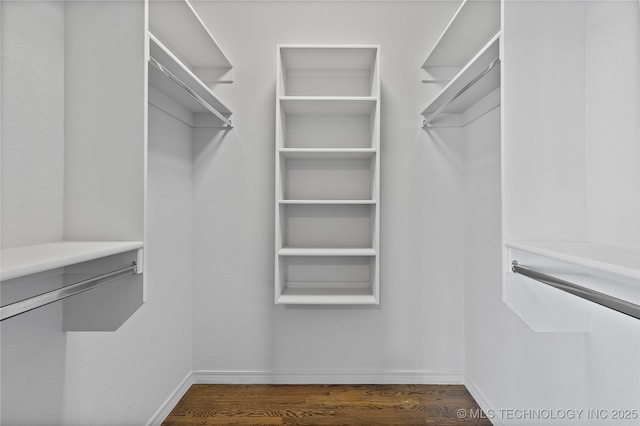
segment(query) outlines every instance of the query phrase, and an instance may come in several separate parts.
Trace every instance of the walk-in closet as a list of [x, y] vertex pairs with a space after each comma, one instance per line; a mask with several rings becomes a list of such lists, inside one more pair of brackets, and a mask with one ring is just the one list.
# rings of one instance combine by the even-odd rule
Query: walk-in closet
[[[153, 425], [213, 423], [215, 411], [249, 424], [374, 424], [521, 424], [630, 425], [640, 423], [640, 2], [633, 0], [4, 0], [0, 1], [0, 189], [0, 425]], [[235, 385], [245, 385], [261, 398], [260, 414], [245, 412]], [[312, 385], [313, 410], [289, 401], [289, 412], [276, 403], [303, 393], [293, 385]], [[341, 419], [336, 400], [322, 399], [324, 393], [369, 409]], [[208, 397], [206, 404], [174, 411], [192, 391]], [[416, 402], [417, 388], [431, 396], [426, 406]], [[402, 395], [397, 405], [381, 398]], [[372, 385], [372, 391], [348, 385]]]

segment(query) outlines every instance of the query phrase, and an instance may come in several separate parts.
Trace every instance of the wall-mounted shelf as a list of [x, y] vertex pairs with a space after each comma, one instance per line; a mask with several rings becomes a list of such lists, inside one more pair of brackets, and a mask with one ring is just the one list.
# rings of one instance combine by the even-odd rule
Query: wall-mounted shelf
[[500, 87], [500, 0], [464, 0], [432, 48], [422, 66], [422, 82], [436, 84], [440, 87], [444, 86], [422, 112], [421, 127], [461, 127], [498, 105], [500, 101], [500, 96], [493, 96], [490, 103], [479, 101]]
[[504, 302], [533, 330], [539, 332], [588, 332], [590, 315], [594, 308], [591, 302], [586, 301], [576, 296], [548, 286], [529, 277], [511, 272], [513, 261], [523, 267], [571, 283], [576, 283], [582, 288], [618, 299], [627, 304], [640, 304], [640, 250], [589, 242], [511, 241], [504, 244], [508, 251], [508, 271], [505, 271], [503, 292]]
[[[120, 242], [116, 241], [103, 242], [65, 241], [51, 243], [7, 249], [1, 251], [2, 265], [0, 277], [2, 281], [13, 279], [46, 271], [73, 265], [84, 262], [131, 251], [142, 249], [144, 243], [133, 241]], [[143, 272], [139, 269], [138, 273]]]
[[[464, 0], [427, 56], [422, 66], [426, 74], [434, 68], [456, 69], [460, 70], [496, 33], [500, 28], [500, 1], [492, 0]], [[438, 81], [438, 78], [427, 78], [422, 81]]]
[[199, 77], [195, 74], [153, 34], [149, 33], [150, 50], [149, 83], [165, 94], [192, 113], [212, 113], [224, 126], [233, 127], [228, 117], [231, 113], [230, 109], [201, 81]]
[[623, 277], [640, 280], [640, 250], [588, 242], [551, 242], [529, 241], [511, 241], [505, 243], [507, 248], [526, 252], [575, 265], [579, 268], [583, 267], [588, 269], [616, 275]]
[[377, 46], [280, 45], [278, 49], [276, 113], [276, 198], [275, 301], [279, 304], [377, 304], [379, 299], [379, 126], [379, 55]]
[[500, 33], [496, 33], [491, 39], [448, 83], [435, 97], [422, 112], [424, 118], [423, 125], [428, 127], [441, 113], [456, 114], [462, 114], [483, 98], [496, 89], [500, 87], [500, 45]]
[[[231, 70], [232, 64], [225, 53], [188, 0], [165, 1], [161, 0], [150, 0], [149, 5], [149, 31], [155, 35], [184, 62], [190, 64], [196, 74], [200, 74], [205, 69]], [[230, 82], [228, 77], [217, 82]]]

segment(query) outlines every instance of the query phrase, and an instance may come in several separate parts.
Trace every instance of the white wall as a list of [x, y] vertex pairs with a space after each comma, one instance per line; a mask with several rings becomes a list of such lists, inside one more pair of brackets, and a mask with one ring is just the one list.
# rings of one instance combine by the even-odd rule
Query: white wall
[[[64, 102], [64, 4], [59, 2], [24, 2], [2, 1], [1, 6], [2, 55], [1, 82], [2, 87], [1, 202], [0, 240], [3, 249], [19, 246], [61, 240], [63, 233]], [[0, 378], [2, 424], [19, 419], [33, 423], [62, 418], [62, 398], [59, 391], [62, 380], [65, 341], [61, 332], [62, 316], [61, 307], [48, 306], [31, 315], [31, 321], [5, 321], [0, 328], [1, 352]], [[61, 281], [60, 274], [46, 274], [46, 281], [18, 282], [9, 288], [3, 287], [0, 298], [9, 299], [13, 293], [38, 286], [45, 291], [55, 288]], [[35, 411], [29, 401], [30, 397], [38, 401], [39, 409]], [[39, 64], [33, 61], [33, 57], [39, 57]]]
[[[1, 424], [145, 424], [192, 369], [191, 303], [192, 211], [191, 129], [183, 124], [150, 107], [148, 219], [147, 263], [144, 270], [148, 283], [148, 301], [117, 332], [62, 332], [62, 303], [56, 303], [2, 322]], [[63, 236], [64, 70], [64, 4], [49, 2], [10, 2], [2, 1], [2, 248], [59, 240]], [[31, 287], [35, 294], [60, 284], [61, 270], [3, 283], [3, 298], [16, 288]]]
[[640, 110], [640, 29], [640, 9], [636, 1], [619, 2], [590, 2], [585, 10], [585, 85], [586, 162], [588, 229], [588, 240], [601, 243], [636, 248], [640, 247], [640, 135], [638, 115]]
[[504, 99], [505, 141], [515, 141], [504, 145], [504, 172], [507, 177], [518, 177], [503, 180], [505, 199], [504, 219], [505, 239], [512, 240], [574, 241], [586, 239], [587, 229], [585, 170], [585, 86], [584, 9], [581, 2], [541, 2], [534, 1], [512, 2], [507, 1], [505, 5], [504, 32], [505, 71], [502, 76], [502, 86], [506, 95]]
[[[195, 239], [194, 318], [194, 367], [197, 373], [211, 373], [202, 380], [284, 380], [339, 381], [343, 380], [460, 381], [464, 362], [462, 252], [462, 170], [461, 131], [453, 129], [428, 134], [419, 127], [419, 114], [433, 89], [420, 84], [419, 66], [456, 7], [456, 3], [420, 2], [266, 2], [224, 1], [220, 2], [195, 2], [195, 6], [232, 58], [236, 80], [227, 97], [233, 106], [236, 128], [223, 138], [198, 130], [194, 150], [194, 233]], [[381, 44], [381, 305], [373, 307], [333, 307], [277, 306], [273, 304], [274, 170], [276, 48], [277, 43]], [[236, 376], [221, 376], [214, 373], [240, 374]], [[405, 372], [416, 372], [414, 376], [401, 376]]]
[[[2, 248], [7, 248], [60, 240], [63, 232], [64, 100], [64, 4], [60, 2], [29, 2], [3, 1], [1, 5], [2, 11], [2, 106], [1, 180], [2, 184]], [[37, 64], [32, 58], [38, 57]]]
[[147, 254], [145, 269], [148, 289], [147, 301], [118, 331], [111, 333], [68, 333], [64, 363], [64, 421], [69, 424], [84, 424], [105, 418], [104, 424], [141, 424], [147, 422], [192, 369], [191, 298], [191, 259], [192, 253], [191, 202], [191, 129], [150, 105], [149, 115], [148, 238], [145, 247]]

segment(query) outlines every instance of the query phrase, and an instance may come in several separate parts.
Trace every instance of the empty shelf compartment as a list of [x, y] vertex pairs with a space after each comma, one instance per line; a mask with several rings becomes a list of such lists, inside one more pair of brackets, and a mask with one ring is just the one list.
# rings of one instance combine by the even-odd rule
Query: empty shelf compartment
[[280, 95], [297, 96], [377, 96], [377, 46], [317, 46], [313, 47], [305, 46], [286, 46], [282, 45], [279, 49], [283, 80]]
[[372, 160], [366, 159], [332, 159], [328, 160], [300, 159], [287, 159], [281, 162], [283, 180], [282, 181], [282, 194], [284, 200], [316, 200], [320, 199], [333, 200], [368, 200], [372, 199], [374, 180], [374, 165]]
[[276, 302], [281, 303], [304, 304], [376, 304], [377, 300], [375, 281], [376, 257], [286, 257], [280, 259], [280, 291], [276, 296]]
[[373, 248], [373, 232], [375, 221], [375, 207], [371, 205], [305, 205], [280, 205], [281, 237], [282, 245], [286, 248]]

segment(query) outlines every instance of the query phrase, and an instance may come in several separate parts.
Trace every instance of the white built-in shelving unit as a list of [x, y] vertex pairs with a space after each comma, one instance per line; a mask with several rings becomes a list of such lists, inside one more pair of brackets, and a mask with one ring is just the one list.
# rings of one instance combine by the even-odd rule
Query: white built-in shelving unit
[[[500, 2], [492, 0], [464, 0], [427, 56], [422, 66], [422, 82], [439, 85], [439, 91], [422, 111], [422, 125], [427, 127], [436, 126], [462, 126], [500, 103], [499, 89], [500, 85]], [[488, 94], [492, 94], [490, 98], [480, 103]]]
[[275, 302], [281, 304], [379, 304], [379, 169], [380, 165], [379, 136], [380, 97], [379, 80], [379, 46], [361, 45], [279, 45], [277, 54], [276, 147], [276, 195]]
[[[152, 0], [148, 2], [67, 2], [64, 7], [64, 32], [74, 36], [65, 38], [64, 51], [64, 176], [43, 176], [61, 182], [60, 193], [64, 194], [62, 223], [56, 226], [62, 238], [31, 236], [32, 244], [7, 246], [1, 253], [2, 294], [20, 294], [25, 301], [38, 299], [45, 294], [23, 294], [22, 288], [35, 287], [44, 279], [48, 290], [53, 286], [64, 301], [64, 329], [68, 331], [113, 331], [125, 322], [146, 300], [146, 281], [143, 277], [146, 218], [148, 127], [148, 104], [151, 103], [193, 126], [197, 123], [204, 127], [231, 127], [230, 110], [213, 92], [214, 85], [232, 82], [231, 63], [188, 0], [168, 1]], [[127, 274], [117, 274], [127, 285], [105, 285], [75, 297], [62, 296], [70, 278], [80, 275], [85, 279], [102, 277], [127, 268]], [[23, 182], [26, 192], [43, 185], [34, 174], [33, 181]], [[13, 316], [22, 312], [14, 305], [8, 309], [3, 305], [3, 320], [10, 309]], [[28, 147], [30, 141], [3, 140], [3, 144], [22, 144]], [[47, 205], [35, 199], [33, 205]], [[56, 295], [46, 300], [56, 301]]]

